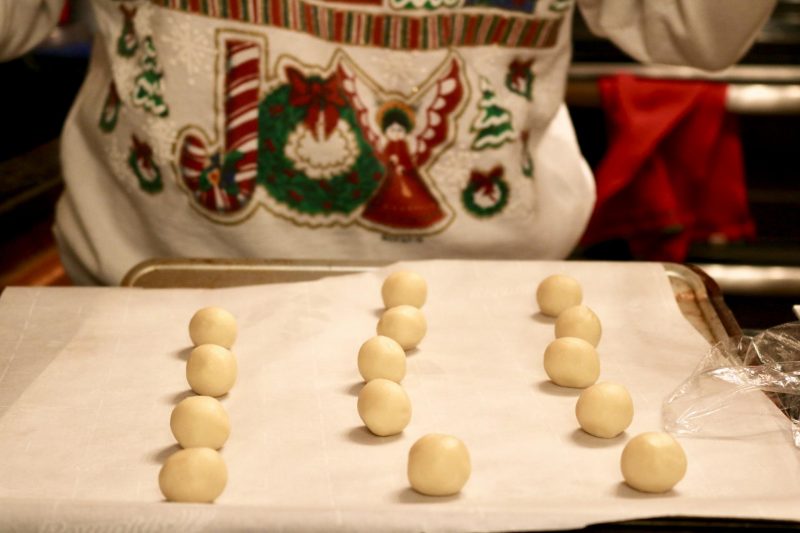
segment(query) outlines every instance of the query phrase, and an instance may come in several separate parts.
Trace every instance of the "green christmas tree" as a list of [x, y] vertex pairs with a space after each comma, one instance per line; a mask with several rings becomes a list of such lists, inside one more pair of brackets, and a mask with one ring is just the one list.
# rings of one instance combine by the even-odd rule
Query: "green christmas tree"
[[572, 1], [573, 0], [553, 0], [549, 7], [550, 11], [558, 13], [562, 13], [566, 11], [569, 7]]
[[391, 7], [395, 9], [406, 9], [410, 10], [423, 8], [429, 10], [433, 10], [444, 7], [456, 7], [460, 4], [461, 0], [391, 0]]
[[481, 99], [478, 104], [480, 112], [471, 126], [471, 131], [477, 133], [471, 145], [473, 150], [482, 150], [490, 148], [497, 148], [515, 139], [515, 135], [513, 130], [511, 114], [498, 104], [495, 92], [486, 78], [480, 78]]
[[169, 110], [164, 100], [161, 82], [163, 75], [159, 68], [156, 49], [151, 36], [146, 36], [143, 41], [143, 53], [140, 63], [142, 71], [135, 79], [133, 94], [133, 104], [142, 107], [147, 111], [159, 117], [167, 117]]

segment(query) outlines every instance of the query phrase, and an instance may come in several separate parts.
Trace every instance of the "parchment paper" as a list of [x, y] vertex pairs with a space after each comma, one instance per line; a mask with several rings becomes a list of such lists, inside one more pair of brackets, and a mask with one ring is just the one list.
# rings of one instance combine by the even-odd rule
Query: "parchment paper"
[[[0, 524], [6, 529], [63, 530], [77, 527], [128, 530], [222, 530], [255, 528], [273, 530], [430, 531], [570, 528], [603, 521], [669, 515], [727, 516], [800, 519], [798, 459], [786, 421], [767, 399], [751, 401], [741, 408], [763, 411], [763, 423], [738, 439], [681, 439], [689, 460], [688, 476], [670, 493], [655, 496], [638, 493], [623, 485], [618, 461], [626, 440], [640, 432], [661, 430], [661, 400], [688, 375], [709, 346], [679, 313], [662, 266], [655, 264], [431, 261], [403, 265], [421, 272], [429, 281], [429, 299], [424, 308], [430, 330], [417, 351], [408, 354], [408, 374], [403, 383], [414, 405], [411, 423], [399, 437], [375, 438], [363, 427], [355, 408], [360, 382], [355, 360], [359, 345], [374, 334], [381, 307], [380, 286], [387, 271], [301, 283], [214, 290], [153, 290], [110, 288], [8, 288], [0, 300]], [[164, 503], [156, 481], [162, 462], [177, 449], [168, 426], [173, 405], [191, 393], [185, 379], [185, 361], [189, 353], [188, 321], [198, 307], [222, 305], [236, 314], [241, 331], [234, 349], [239, 361], [239, 381], [222, 401], [231, 418], [232, 434], [222, 453], [229, 470], [229, 485], [214, 505]], [[627, 432], [614, 440], [597, 439], [579, 431], [573, 409], [579, 391], [557, 387], [548, 382], [542, 366], [542, 352], [553, 337], [553, 320], [538, 314], [534, 296], [538, 281], [557, 271], [575, 276], [584, 286], [584, 300], [600, 317], [604, 330], [600, 346], [601, 380], [625, 384], [635, 400], [635, 420]], [[410, 490], [406, 477], [407, 452], [415, 440], [428, 432], [450, 433], [464, 440], [472, 455], [473, 475], [460, 495], [449, 498], [427, 498]]]

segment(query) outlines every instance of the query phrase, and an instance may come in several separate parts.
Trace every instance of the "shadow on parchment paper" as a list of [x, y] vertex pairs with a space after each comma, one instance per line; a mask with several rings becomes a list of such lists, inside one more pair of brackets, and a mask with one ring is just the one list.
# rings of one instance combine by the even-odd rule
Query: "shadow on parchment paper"
[[545, 315], [539, 311], [532, 314], [532, 318], [535, 322], [543, 324], [554, 325], [556, 321], [556, 318]]
[[377, 436], [373, 434], [364, 426], [357, 426], [350, 429], [344, 433], [345, 438], [357, 444], [366, 445], [373, 445], [378, 446], [395, 442], [403, 437], [403, 433], [384, 437]]
[[372, 312], [375, 317], [379, 319], [380, 319], [386, 309], [385, 307], [382, 307], [378, 308], [374, 308]]
[[193, 346], [189, 346], [187, 347], [175, 352], [174, 355], [177, 359], [179, 359], [183, 361], [188, 361], [191, 352], [194, 348]]
[[173, 444], [166, 447], [157, 450], [147, 456], [152, 463], [162, 464], [172, 455], [183, 448], [178, 444]]
[[177, 393], [169, 394], [163, 397], [164, 403], [172, 405], [177, 405], [181, 401], [186, 398], [197, 395], [190, 389]]
[[559, 386], [548, 380], [544, 380], [535, 384], [535, 388], [544, 393], [552, 396], [569, 397], [578, 397], [584, 389], [579, 389]]
[[597, 449], [623, 445], [627, 439], [629, 435], [625, 432], [613, 438], [602, 438], [591, 435], [583, 430], [579, 428], [570, 433], [570, 439], [579, 446], [586, 448], [593, 448]]
[[431, 504], [451, 502], [462, 498], [461, 493], [450, 496], [427, 496], [419, 493], [409, 487], [408, 487], [395, 493], [395, 500], [399, 503], [404, 503], [408, 504], [419, 503]]
[[[35, 349], [23, 350], [18, 346], [26, 340], [24, 338], [19, 341], [10, 358], [0, 363], [0, 418], [4, 417], [7, 412], [24, 393], [41, 375], [47, 368], [70, 344], [76, 335], [73, 330], [69, 337], [59, 339], [49, 338], [45, 341], [31, 341], [30, 344], [35, 344]], [[3, 357], [9, 356], [8, 347], [3, 346]], [[14, 330], [12, 322], [8, 331]], [[17, 329], [24, 332], [24, 328]], [[28, 342], [23, 344], [28, 347]]]
[[614, 496], [627, 499], [658, 499], [679, 497], [680, 493], [673, 489], [664, 493], [651, 493], [641, 492], [633, 489], [624, 482], [619, 482], [614, 489]]
[[365, 383], [363, 381], [359, 381], [350, 385], [343, 389], [344, 394], [356, 397], [358, 396]]

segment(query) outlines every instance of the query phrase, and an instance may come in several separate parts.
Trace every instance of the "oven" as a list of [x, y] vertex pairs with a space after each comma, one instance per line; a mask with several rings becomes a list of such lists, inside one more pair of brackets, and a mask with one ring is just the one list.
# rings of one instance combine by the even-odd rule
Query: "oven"
[[[574, 52], [566, 98], [584, 156], [593, 168], [597, 167], [607, 150], [608, 138], [598, 85], [599, 78], [622, 73], [649, 78], [675, 80], [710, 80], [728, 84], [726, 108], [738, 120], [745, 165], [747, 202], [756, 227], [755, 238], [740, 242], [726, 242], [724, 238], [692, 243], [686, 261], [702, 266], [721, 286], [727, 302], [745, 329], [759, 329], [796, 319], [791, 308], [800, 301], [800, 0], [780, 0], [771, 18], [746, 56], [736, 65], [722, 72], [706, 73], [687, 67], [643, 65], [634, 62], [608, 41], [592, 35], [576, 9], [574, 25]], [[618, 260], [635, 258], [623, 242], [610, 241], [577, 250], [573, 257]]]

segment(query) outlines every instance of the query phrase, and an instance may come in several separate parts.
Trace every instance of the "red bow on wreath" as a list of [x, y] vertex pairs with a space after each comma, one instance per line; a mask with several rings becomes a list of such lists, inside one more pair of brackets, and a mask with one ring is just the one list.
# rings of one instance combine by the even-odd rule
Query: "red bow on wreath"
[[503, 167], [499, 165], [489, 170], [486, 174], [475, 170], [471, 171], [469, 185], [474, 188], [474, 192], [479, 192], [483, 194], [493, 201], [496, 201], [496, 189], [495, 184], [503, 177]]
[[134, 135], [132, 135], [133, 146], [133, 150], [136, 157], [147, 170], [152, 169], [152, 158], [153, 152], [151, 146], [145, 141], [141, 141]]
[[321, 116], [326, 139], [333, 132], [339, 119], [339, 108], [345, 105], [345, 101], [341, 94], [337, 77], [333, 76], [324, 80], [316, 78], [308, 79], [299, 71], [291, 67], [287, 67], [286, 72], [290, 87], [289, 104], [298, 107], [306, 107], [307, 111], [304, 122], [315, 138], [317, 137], [317, 124]]
[[509, 66], [510, 78], [513, 82], [520, 80], [526, 80], [531, 74], [531, 67], [534, 61], [533, 59], [525, 61], [518, 59], [514, 59]]

